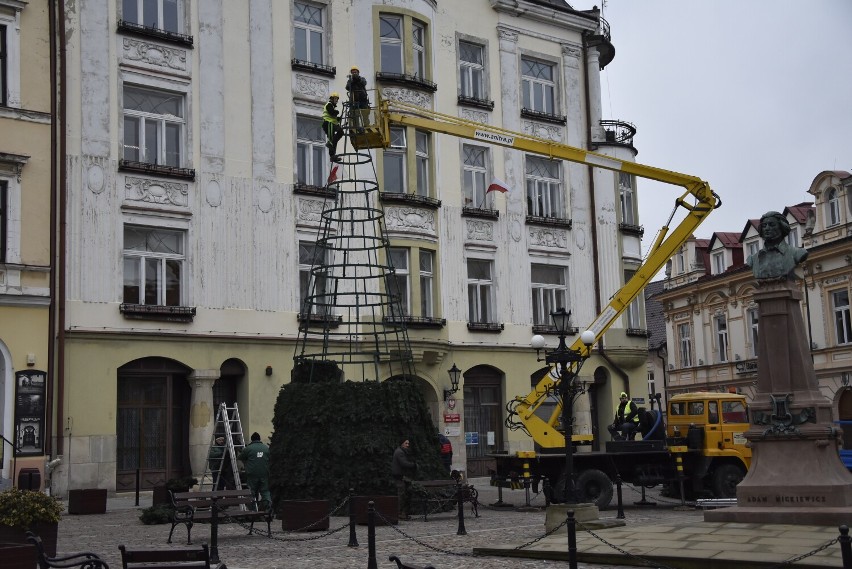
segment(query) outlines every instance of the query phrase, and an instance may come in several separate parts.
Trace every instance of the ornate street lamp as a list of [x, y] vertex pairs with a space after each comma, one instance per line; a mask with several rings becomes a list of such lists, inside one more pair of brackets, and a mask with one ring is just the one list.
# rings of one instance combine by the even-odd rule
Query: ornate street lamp
[[[556, 387], [562, 401], [562, 423], [565, 440], [565, 471], [564, 502], [574, 503], [578, 501], [576, 497], [573, 463], [573, 405], [580, 395], [586, 392], [586, 383], [578, 380], [578, 375], [581, 367], [590, 354], [589, 348], [596, 342], [595, 334], [588, 329], [579, 336], [587, 350], [571, 349], [566, 343], [566, 336], [570, 329], [571, 312], [561, 307], [550, 313], [560, 342], [554, 350], [545, 351], [544, 361], [548, 364], [554, 365], [559, 375], [559, 383]], [[538, 352], [545, 347], [545, 339], [537, 334], [532, 339], [531, 345]]]
[[459, 390], [459, 382], [462, 371], [453, 362], [452, 368], [448, 370], [448, 374], [450, 379], [451, 385], [451, 389], [444, 389], [444, 400], [447, 400], [454, 394]]

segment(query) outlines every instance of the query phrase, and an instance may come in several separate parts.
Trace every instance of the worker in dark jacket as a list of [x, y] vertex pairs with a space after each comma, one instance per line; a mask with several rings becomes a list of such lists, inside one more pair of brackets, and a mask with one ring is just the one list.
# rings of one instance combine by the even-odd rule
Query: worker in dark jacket
[[235, 489], [235, 484], [230, 451], [225, 444], [225, 437], [219, 434], [215, 439], [214, 445], [211, 446], [208, 456], [209, 467], [212, 473], [213, 483], [213, 490], [231, 490]]
[[453, 451], [451, 442], [444, 434], [438, 433], [440, 445], [440, 453], [441, 459], [448, 473], [451, 472]]
[[338, 92], [332, 92], [327, 103], [324, 105], [322, 114], [323, 122], [323, 130], [327, 138], [326, 146], [329, 150], [329, 155], [332, 162], [341, 162], [341, 160], [337, 155], [337, 147], [339, 140], [345, 135], [339, 123], [339, 112], [337, 108], [339, 97]]
[[391, 467], [391, 473], [396, 483], [397, 488], [399, 512], [399, 519], [404, 520], [410, 519], [409, 513], [410, 505], [410, 491], [411, 481], [417, 469], [417, 464], [410, 456], [410, 444], [408, 439], [404, 439], [394, 452]]
[[272, 504], [269, 486], [269, 447], [261, 441], [260, 433], [254, 432], [251, 437], [251, 443], [242, 450], [238, 458], [245, 466], [247, 482], [255, 499], [259, 496], [265, 503], [265, 508], [269, 509]]
[[630, 400], [625, 392], [620, 392], [620, 402], [615, 414], [614, 423], [608, 426], [608, 430], [613, 438], [613, 440], [632, 440], [635, 431], [639, 424], [638, 406]]
[[356, 66], [352, 66], [349, 77], [346, 84], [346, 89], [349, 93], [350, 107], [350, 113], [353, 125], [359, 134], [364, 132], [364, 126], [368, 124], [369, 106], [369, 99], [366, 87], [366, 79], [360, 75], [360, 69]]

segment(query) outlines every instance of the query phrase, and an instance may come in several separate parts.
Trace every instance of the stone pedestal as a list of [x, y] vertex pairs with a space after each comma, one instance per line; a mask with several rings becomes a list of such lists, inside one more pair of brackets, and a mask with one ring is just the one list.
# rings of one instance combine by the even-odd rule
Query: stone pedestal
[[582, 503], [578, 504], [551, 504], [546, 508], [545, 529], [546, 532], [551, 532], [566, 521], [568, 511], [573, 509], [576, 522], [581, 522], [584, 528], [591, 529], [603, 529], [613, 527], [625, 526], [625, 522], [621, 520], [608, 519], [604, 520], [599, 519], [599, 511], [597, 506], [593, 503]]
[[753, 449], [752, 463], [747, 475], [737, 487], [737, 507], [705, 511], [705, 521], [777, 523], [821, 525], [848, 524], [852, 516], [852, 476], [839, 459], [840, 433], [832, 423], [831, 403], [820, 393], [812, 362], [800, 306], [801, 294], [790, 281], [764, 283], [754, 297], [759, 306], [758, 378], [755, 399], [751, 405], [752, 425], [745, 435]]

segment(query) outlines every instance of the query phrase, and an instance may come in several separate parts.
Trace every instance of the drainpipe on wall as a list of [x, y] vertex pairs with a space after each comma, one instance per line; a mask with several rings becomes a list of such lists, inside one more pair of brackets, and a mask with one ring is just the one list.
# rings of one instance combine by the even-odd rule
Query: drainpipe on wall
[[[593, 166], [587, 165], [588, 175], [590, 200], [591, 222], [590, 228], [593, 258], [593, 269], [595, 300], [595, 311], [597, 315], [601, 312], [600, 285], [597, 232], [595, 191]], [[586, 33], [584, 33], [584, 39], [582, 47], [584, 87], [585, 95], [585, 108], [587, 131], [587, 149], [592, 150], [591, 107], [589, 100], [589, 79], [588, 70], [585, 62], [588, 50], [585, 40]]]
[[[66, 122], [66, 57], [65, 4], [64, 0], [54, 0], [58, 5], [58, 16], [56, 22], [58, 33], [58, 55], [59, 61], [57, 79], [59, 86], [59, 100], [54, 110], [57, 116], [56, 121], [57, 125], [64, 128], [58, 129], [58, 160], [59, 174], [56, 183], [57, 199], [51, 205], [57, 210], [58, 224], [53, 226], [53, 230], [59, 232], [53, 242], [57, 243], [55, 255], [56, 265], [56, 274], [53, 280], [56, 287], [54, 298], [56, 306], [56, 318], [53, 323], [56, 337], [56, 377], [57, 393], [56, 400], [57, 418], [56, 429], [63, 429], [64, 419], [64, 399], [65, 393], [64, 375], [65, 331], [64, 327], [65, 317], [65, 295], [66, 279], [65, 270], [66, 230], [67, 172], [66, 161], [67, 147], [64, 126]], [[57, 432], [56, 454], [64, 454], [64, 433]]]
[[48, 5], [49, 15], [49, 35], [50, 73], [52, 86], [50, 96], [51, 121], [50, 180], [50, 227], [49, 266], [50, 270], [48, 330], [47, 373], [48, 379], [46, 387], [45, 424], [45, 455], [51, 457], [53, 445], [53, 391], [55, 364], [54, 352], [55, 342], [54, 326], [56, 311], [56, 213], [55, 209], [57, 188], [56, 164], [57, 160], [57, 129], [56, 110], [57, 98], [55, 81], [57, 76], [56, 45], [56, 0], [50, 0]]

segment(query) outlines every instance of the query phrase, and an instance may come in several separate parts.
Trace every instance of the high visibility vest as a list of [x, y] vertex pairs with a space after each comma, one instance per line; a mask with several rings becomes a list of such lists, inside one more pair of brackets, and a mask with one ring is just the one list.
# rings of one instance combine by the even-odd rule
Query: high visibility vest
[[338, 124], [338, 118], [335, 114], [331, 113], [331, 109], [336, 110], [335, 105], [330, 101], [324, 105], [323, 110], [322, 117], [324, 121], [330, 122], [334, 124]]

